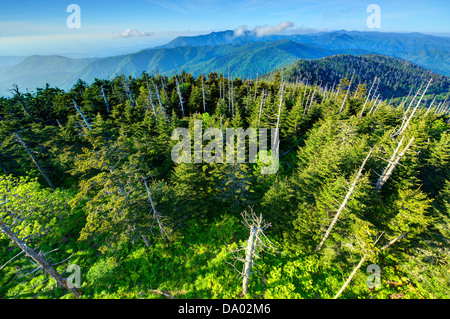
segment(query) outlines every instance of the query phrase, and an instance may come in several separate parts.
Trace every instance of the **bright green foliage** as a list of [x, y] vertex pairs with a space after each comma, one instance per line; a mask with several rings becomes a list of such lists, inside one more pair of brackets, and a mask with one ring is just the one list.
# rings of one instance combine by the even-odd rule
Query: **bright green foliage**
[[[52, 192], [47, 188], [43, 188], [35, 179], [31, 180], [27, 177], [19, 178], [15, 178], [11, 176], [0, 176], [0, 201], [5, 203], [0, 206], [0, 220], [6, 224], [20, 238], [25, 238], [32, 242], [38, 242], [42, 244], [51, 245], [61, 240], [66, 236], [70, 236], [75, 231], [82, 225], [83, 221], [77, 209], [71, 210], [67, 202], [73, 197], [73, 191], [57, 190]], [[6, 239], [5, 234], [0, 234], [0, 239]]]

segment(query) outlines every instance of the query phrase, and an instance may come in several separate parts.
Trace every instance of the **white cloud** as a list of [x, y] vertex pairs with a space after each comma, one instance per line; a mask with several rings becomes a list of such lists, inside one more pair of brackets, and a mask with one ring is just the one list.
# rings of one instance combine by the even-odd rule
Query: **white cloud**
[[270, 35], [277, 34], [285, 30], [285, 29], [293, 27], [294, 25], [292, 22], [286, 21], [274, 26], [262, 25], [264, 26], [257, 26], [251, 30], [248, 30], [247, 26], [245, 25], [240, 26], [234, 30], [234, 37], [238, 37], [244, 34], [245, 31], [249, 31], [259, 37]]
[[258, 36], [262, 36], [275, 34], [279, 33], [284, 30], [293, 26], [294, 25], [292, 22], [286, 21], [274, 26], [269, 26], [265, 25], [263, 26], [255, 27], [254, 31], [257, 35]]
[[243, 26], [240, 26], [234, 30], [234, 36], [237, 37], [238, 37], [244, 34], [244, 32], [248, 30], [248, 27], [245, 25], [241, 25]]
[[114, 35], [117, 37], [126, 38], [134, 37], [147, 36], [151, 36], [155, 34], [151, 32], [140, 32], [132, 28], [128, 28], [122, 32]]

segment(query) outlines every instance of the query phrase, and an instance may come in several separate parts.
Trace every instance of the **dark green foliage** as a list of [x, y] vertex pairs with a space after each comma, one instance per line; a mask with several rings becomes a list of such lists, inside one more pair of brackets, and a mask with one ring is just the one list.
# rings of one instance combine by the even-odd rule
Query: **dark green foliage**
[[345, 54], [341, 55], [330, 56], [320, 59], [311, 60], [303, 59], [296, 62], [279, 70], [272, 71], [271, 74], [278, 74], [288, 81], [294, 82], [297, 80], [312, 83], [320, 83], [323, 87], [327, 86], [330, 88], [339, 84], [341, 78], [347, 77], [349, 79], [355, 72], [352, 88], [356, 88], [360, 84], [365, 84], [368, 92], [375, 78], [379, 81], [377, 88], [376, 95], [380, 94], [382, 98], [387, 100], [394, 98], [407, 96], [411, 91], [414, 93], [419, 87], [422, 82], [426, 82], [426, 79], [433, 78], [433, 82], [427, 92], [431, 96], [448, 93], [450, 89], [450, 81], [448, 77], [431, 72], [410, 62], [381, 55], [355, 55]]

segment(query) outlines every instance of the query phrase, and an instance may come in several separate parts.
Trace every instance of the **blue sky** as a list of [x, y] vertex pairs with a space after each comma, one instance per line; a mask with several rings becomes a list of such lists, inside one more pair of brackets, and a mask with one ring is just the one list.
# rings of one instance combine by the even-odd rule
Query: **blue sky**
[[[63, 54], [75, 56], [107, 56], [135, 51], [141, 49], [163, 44], [180, 35], [190, 35], [205, 34], [212, 31], [233, 30], [242, 26], [248, 29], [252, 29], [263, 26], [275, 26], [287, 21], [289, 26], [281, 32], [303, 32], [307, 30], [359, 30], [364, 31], [442, 33], [450, 36], [450, 2], [446, 0], [409, 1], [363, 0], [326, 1], [296, 0], [187, 0], [129, 0], [123, 1], [111, 0], [107, 1], [101, 0], [90, 1], [82, 0], [24, 0], [12, 1], [0, 0], [0, 55]], [[381, 10], [381, 29], [368, 29], [366, 21], [370, 14], [366, 11], [368, 4], [377, 4]], [[77, 4], [80, 8], [81, 28], [68, 28], [66, 22], [70, 14], [66, 10], [69, 4]]]

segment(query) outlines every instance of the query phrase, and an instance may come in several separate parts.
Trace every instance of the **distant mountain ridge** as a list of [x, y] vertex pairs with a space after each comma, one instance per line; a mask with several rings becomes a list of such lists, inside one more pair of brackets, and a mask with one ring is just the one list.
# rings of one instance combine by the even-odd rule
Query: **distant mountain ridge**
[[95, 58], [74, 59], [56, 55], [52, 56], [33, 55], [21, 60], [18, 64], [11, 66], [0, 68], [0, 94], [4, 94], [11, 88], [13, 84], [17, 84], [22, 89], [28, 89], [33, 90], [38, 86], [42, 86], [48, 83], [52, 85], [68, 88], [73, 85], [73, 75], [97, 59]]
[[207, 35], [188, 37], [178, 37], [161, 47], [190, 46], [233, 44], [241, 44], [253, 42], [276, 41], [288, 39], [297, 42], [323, 48], [334, 50], [351, 49], [364, 50], [369, 52], [403, 58], [435, 72], [450, 76], [450, 38], [423, 34], [419, 33], [398, 33], [370, 31], [371, 32], [341, 30], [337, 31], [289, 35], [274, 35], [259, 37], [249, 31], [244, 32], [242, 36], [235, 36], [233, 31], [214, 32]]
[[132, 53], [104, 58], [91, 58], [75, 59], [59, 56], [31, 56], [24, 59], [17, 58], [18, 64], [10, 65], [14, 59], [10, 57], [3, 60], [7, 66], [1, 67], [2, 60], [0, 56], [0, 95], [6, 95], [13, 84], [17, 84], [21, 90], [33, 90], [37, 87], [43, 87], [46, 83], [67, 90], [79, 79], [90, 82], [97, 78], [107, 78], [122, 74], [137, 76], [145, 71], [151, 73], [157, 69], [161, 74], [170, 75], [184, 70], [195, 75], [215, 71], [234, 76], [253, 78], [292, 63], [300, 59], [315, 59], [338, 54], [381, 54], [404, 59], [435, 72], [445, 75], [450, 75], [450, 38], [439, 37], [417, 33], [384, 33], [380, 32], [338, 31], [290, 35], [270, 35], [261, 37], [250, 31], [245, 31], [237, 37], [234, 31], [228, 30], [204, 35], [188, 37], [179, 37], [161, 46]]

